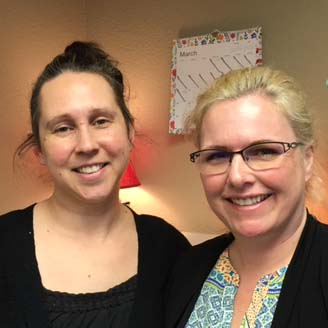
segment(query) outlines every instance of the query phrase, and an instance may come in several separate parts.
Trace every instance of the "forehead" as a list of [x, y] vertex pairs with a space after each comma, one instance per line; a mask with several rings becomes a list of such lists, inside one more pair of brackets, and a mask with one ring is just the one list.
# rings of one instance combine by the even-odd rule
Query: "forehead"
[[63, 114], [69, 111], [91, 108], [103, 108], [118, 109], [113, 90], [106, 80], [101, 76], [95, 73], [65, 72], [55, 78], [45, 83], [41, 89], [40, 96], [41, 114], [53, 115]]
[[227, 100], [213, 104], [205, 115], [203, 121], [201, 128], [200, 141], [202, 148], [217, 145], [235, 148], [245, 147], [251, 143], [259, 141], [295, 141], [295, 133], [286, 117], [272, 101], [269, 97], [262, 95], [254, 94], [245, 96], [235, 100]]

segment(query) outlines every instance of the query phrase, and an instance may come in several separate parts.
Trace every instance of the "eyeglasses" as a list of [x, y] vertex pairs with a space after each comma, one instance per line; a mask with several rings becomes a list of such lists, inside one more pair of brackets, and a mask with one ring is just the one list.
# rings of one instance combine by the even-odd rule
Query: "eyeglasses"
[[195, 163], [196, 163], [201, 173], [207, 175], [222, 174], [226, 172], [232, 161], [235, 154], [240, 154], [248, 167], [254, 170], [267, 170], [277, 168], [281, 165], [284, 155], [288, 151], [304, 144], [299, 142], [294, 142], [290, 143], [286, 142], [262, 142], [248, 146], [241, 150], [233, 152], [220, 149], [205, 149], [194, 152], [190, 154], [190, 160]]

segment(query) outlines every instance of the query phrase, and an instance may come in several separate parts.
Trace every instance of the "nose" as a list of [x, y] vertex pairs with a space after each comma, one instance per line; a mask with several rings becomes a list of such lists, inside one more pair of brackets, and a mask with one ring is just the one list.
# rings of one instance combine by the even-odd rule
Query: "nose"
[[83, 153], [87, 154], [96, 152], [98, 149], [98, 144], [96, 139], [92, 132], [88, 126], [80, 126], [77, 136], [76, 145], [75, 149], [77, 153]]
[[227, 180], [228, 178], [228, 183], [237, 188], [242, 188], [244, 185], [253, 183], [255, 178], [253, 173], [252, 171], [244, 160], [241, 154], [234, 154], [234, 156], [232, 157], [230, 165], [228, 169], [228, 175]]

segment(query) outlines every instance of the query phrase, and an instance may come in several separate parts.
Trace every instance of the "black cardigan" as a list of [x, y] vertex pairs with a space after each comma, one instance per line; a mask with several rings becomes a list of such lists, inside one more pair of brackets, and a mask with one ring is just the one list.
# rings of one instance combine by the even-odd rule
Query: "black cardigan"
[[[33, 231], [33, 205], [25, 209], [11, 212], [0, 217], [0, 254], [1, 258], [0, 277], [0, 327], [39, 328], [50, 328], [45, 307], [43, 289], [35, 255]], [[131, 314], [129, 327], [157, 328], [163, 325], [163, 294], [169, 272], [177, 255], [180, 251], [189, 247], [187, 240], [176, 230], [162, 219], [147, 215], [138, 215], [134, 213], [137, 230], [139, 247], [138, 252], [138, 263], [137, 286], [135, 303]]]
[[[312, 328], [328, 327], [328, 226], [320, 223], [310, 215], [308, 215], [306, 224], [286, 274], [271, 328]], [[167, 296], [166, 305], [166, 328], [181, 328], [185, 326], [193, 309], [205, 280], [222, 252], [233, 241], [233, 236], [229, 234], [218, 237], [196, 246], [181, 257], [173, 271]]]

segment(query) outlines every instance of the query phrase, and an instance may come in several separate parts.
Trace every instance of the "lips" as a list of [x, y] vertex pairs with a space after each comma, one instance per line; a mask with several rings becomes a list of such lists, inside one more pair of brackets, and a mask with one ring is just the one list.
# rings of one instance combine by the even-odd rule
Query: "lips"
[[105, 166], [109, 163], [98, 163], [100, 164], [95, 164], [82, 166], [77, 168], [73, 169], [73, 171], [82, 174], [91, 174], [95, 173], [99, 171]]
[[257, 204], [263, 201], [272, 195], [270, 194], [262, 194], [264, 195], [253, 196], [255, 197], [241, 198], [228, 198], [229, 201], [234, 204], [241, 206], [248, 206]]

